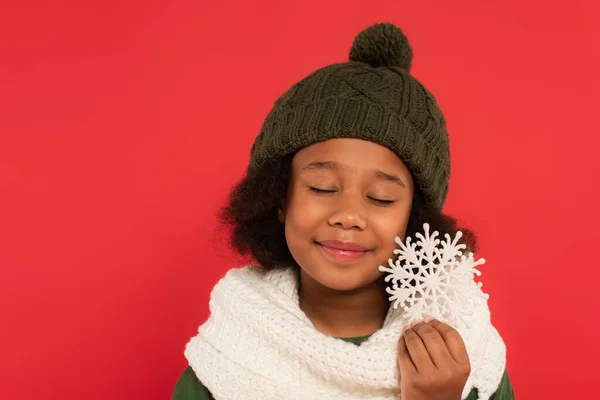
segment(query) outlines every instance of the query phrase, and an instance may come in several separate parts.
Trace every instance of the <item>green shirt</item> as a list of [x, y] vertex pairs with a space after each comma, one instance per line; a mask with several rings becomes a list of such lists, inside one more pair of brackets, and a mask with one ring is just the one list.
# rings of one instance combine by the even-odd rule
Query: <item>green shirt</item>
[[[172, 400], [215, 400], [210, 393], [197, 378], [191, 367], [187, 367], [179, 379], [177, 383], [172, 396]], [[497, 390], [491, 399], [496, 400], [514, 400], [514, 395], [512, 387], [509, 380], [507, 372], [505, 372]], [[343, 340], [359, 345], [364, 341], [368, 339], [369, 336], [352, 338], [343, 338]], [[477, 390], [473, 389], [466, 400], [477, 400]]]

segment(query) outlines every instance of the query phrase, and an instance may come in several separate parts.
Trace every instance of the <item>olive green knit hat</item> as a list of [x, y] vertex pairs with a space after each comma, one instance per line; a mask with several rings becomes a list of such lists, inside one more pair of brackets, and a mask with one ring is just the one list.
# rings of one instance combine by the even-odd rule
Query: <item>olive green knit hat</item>
[[333, 138], [356, 138], [371, 141], [387, 147], [394, 151], [406, 164], [429, 203], [440, 211], [446, 198], [450, 173], [450, 152], [445, 120], [433, 96], [423, 85], [410, 75], [410, 70], [413, 54], [410, 44], [400, 29], [390, 23], [372, 25], [357, 35], [350, 51], [348, 62], [329, 65], [314, 72], [294, 85], [276, 101], [252, 147], [249, 171], [256, 171], [306, 146]]

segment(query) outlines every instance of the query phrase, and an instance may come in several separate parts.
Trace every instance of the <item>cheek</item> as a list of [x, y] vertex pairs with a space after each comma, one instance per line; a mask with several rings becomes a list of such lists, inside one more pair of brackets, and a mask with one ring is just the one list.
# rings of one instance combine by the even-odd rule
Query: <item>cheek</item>
[[385, 253], [385, 256], [389, 256], [396, 247], [395, 238], [399, 237], [404, 240], [409, 217], [409, 213], [403, 213], [400, 215], [397, 214], [379, 218], [371, 221], [371, 228], [377, 237], [381, 247], [382, 253]]
[[306, 244], [315, 232], [327, 219], [327, 208], [319, 201], [306, 195], [300, 195], [296, 194], [288, 197], [288, 201], [285, 213], [285, 227], [286, 239], [290, 247]]
[[288, 202], [286, 212], [286, 224], [290, 224], [299, 227], [297, 228], [308, 227], [312, 227], [316, 224], [320, 223], [327, 218], [327, 208], [322, 200], [320, 201], [310, 194], [300, 193], [301, 194], [295, 193], [288, 197]]

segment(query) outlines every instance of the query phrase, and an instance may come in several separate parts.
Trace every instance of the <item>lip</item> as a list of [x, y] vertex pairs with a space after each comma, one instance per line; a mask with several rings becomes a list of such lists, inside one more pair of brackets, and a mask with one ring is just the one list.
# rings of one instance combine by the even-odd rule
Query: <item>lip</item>
[[330, 240], [326, 241], [322, 241], [316, 242], [323, 246], [329, 248], [343, 251], [360, 252], [365, 252], [369, 250], [367, 248], [356, 243], [350, 242], [345, 242], [334, 240]]
[[336, 241], [325, 241], [321, 242], [316, 242], [326, 255], [338, 262], [352, 262], [358, 260], [366, 255], [370, 250], [356, 243]]

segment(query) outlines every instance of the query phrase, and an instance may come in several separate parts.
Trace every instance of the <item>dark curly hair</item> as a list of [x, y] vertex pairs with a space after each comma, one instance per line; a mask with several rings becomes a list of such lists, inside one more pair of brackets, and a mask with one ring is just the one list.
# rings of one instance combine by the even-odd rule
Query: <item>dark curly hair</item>
[[[228, 203], [219, 214], [221, 221], [232, 228], [230, 242], [234, 250], [241, 255], [253, 257], [262, 267], [269, 269], [296, 264], [288, 248], [285, 237], [284, 226], [278, 219], [278, 210], [286, 195], [293, 153], [278, 161], [264, 167], [259, 170], [249, 171], [244, 178], [231, 190]], [[459, 225], [457, 220], [435, 209], [427, 203], [416, 181], [412, 207], [405, 236], [412, 236], [421, 231], [424, 223], [429, 223], [431, 231], [438, 231], [443, 239], [446, 232], [452, 236], [460, 229], [463, 233], [463, 239], [469, 250], [475, 252], [477, 248], [477, 237], [472, 231]]]

